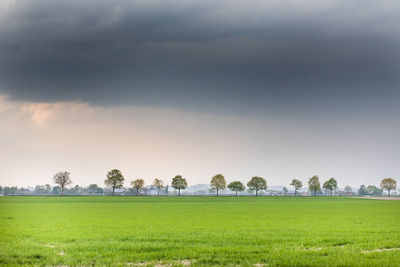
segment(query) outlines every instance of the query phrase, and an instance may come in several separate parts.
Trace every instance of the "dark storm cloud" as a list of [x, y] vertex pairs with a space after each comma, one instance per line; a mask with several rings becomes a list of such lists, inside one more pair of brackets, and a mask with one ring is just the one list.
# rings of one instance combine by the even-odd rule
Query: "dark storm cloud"
[[116, 1], [54, 1], [50, 0], [22, 1], [4, 1], [0, 18], [0, 90], [15, 99], [38, 101], [82, 100], [95, 104], [124, 104], [135, 103], [191, 106], [243, 105], [257, 107], [295, 104], [299, 102], [311, 104], [316, 101], [324, 103], [353, 102], [362, 99], [372, 100], [381, 98], [397, 102], [400, 82], [400, 5], [394, 1], [208, 1]]

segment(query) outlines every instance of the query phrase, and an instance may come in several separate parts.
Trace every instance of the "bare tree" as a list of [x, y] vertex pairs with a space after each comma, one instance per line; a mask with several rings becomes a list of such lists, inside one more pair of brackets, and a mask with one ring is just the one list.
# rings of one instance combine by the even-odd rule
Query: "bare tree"
[[67, 185], [72, 184], [72, 180], [70, 178], [70, 173], [66, 171], [62, 171], [57, 173], [53, 176], [54, 183], [59, 185], [61, 188], [61, 195], [65, 194], [64, 193], [64, 190]]
[[222, 174], [218, 174], [213, 177], [212, 178], [211, 183], [210, 183], [212, 187], [216, 189], [216, 194], [218, 197], [218, 193], [220, 189], [225, 189], [226, 187], [226, 181], [223, 175]]
[[120, 188], [123, 186], [124, 178], [120, 170], [116, 169], [113, 169], [107, 173], [107, 179], [105, 180], [105, 184], [108, 186], [112, 187], [112, 195], [114, 195], [115, 191], [116, 188]]
[[163, 181], [159, 179], [156, 178], [153, 182], [153, 187], [154, 185], [157, 189], [157, 194], [159, 197], [160, 193], [160, 189], [164, 188], [163, 187]]

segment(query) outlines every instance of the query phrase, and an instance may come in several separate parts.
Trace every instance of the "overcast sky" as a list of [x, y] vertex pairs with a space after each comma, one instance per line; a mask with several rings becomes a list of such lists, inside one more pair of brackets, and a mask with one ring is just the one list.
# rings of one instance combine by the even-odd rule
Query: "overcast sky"
[[0, 9], [0, 184], [23, 186], [50, 183], [54, 172], [69, 170], [76, 185], [103, 184], [107, 170], [118, 167], [128, 180], [143, 178], [147, 184], [157, 177], [169, 182], [177, 174], [184, 175], [190, 184], [207, 183], [214, 174], [223, 173], [228, 181], [239, 180], [245, 182], [255, 175], [265, 177], [270, 185], [289, 185], [291, 179], [298, 178], [304, 181], [316, 173], [323, 180], [335, 177], [342, 188], [346, 185], [377, 184], [384, 177], [400, 178], [400, 5], [398, 1], [316, 0], [259, 0], [249, 1], [227, 0], [135, 0], [1, 0]]

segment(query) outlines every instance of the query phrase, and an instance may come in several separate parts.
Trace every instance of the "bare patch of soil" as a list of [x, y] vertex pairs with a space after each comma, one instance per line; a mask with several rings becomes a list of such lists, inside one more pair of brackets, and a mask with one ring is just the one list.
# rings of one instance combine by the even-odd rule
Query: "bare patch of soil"
[[380, 252], [389, 251], [400, 250], [400, 248], [383, 248], [381, 249], [369, 250], [365, 250], [361, 252], [363, 253], [367, 253]]
[[322, 250], [322, 247], [313, 247], [309, 248], [305, 248], [305, 250], [315, 251]]
[[385, 200], [400, 200], [400, 197], [379, 197], [367, 196], [365, 197], [359, 197], [357, 198], [366, 199], [370, 199]]
[[56, 245], [48, 244], [44, 244], [43, 246], [45, 247], [54, 248], [55, 246]]
[[191, 260], [186, 259], [186, 260], [175, 261], [167, 263], [161, 262], [150, 262], [132, 263], [130, 262], [125, 264], [128, 266], [133, 266], [137, 267], [142, 266], [148, 266], [163, 267], [178, 266], [176, 265], [183, 266], [191, 266], [192, 262], [193, 263], [197, 261], [193, 259]]

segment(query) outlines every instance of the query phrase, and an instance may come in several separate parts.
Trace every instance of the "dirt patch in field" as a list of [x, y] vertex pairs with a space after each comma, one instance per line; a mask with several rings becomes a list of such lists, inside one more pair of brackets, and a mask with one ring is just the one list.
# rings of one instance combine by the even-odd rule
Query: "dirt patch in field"
[[400, 200], [400, 197], [378, 197], [368, 196], [366, 197], [358, 197], [356, 198], [365, 199], [370, 199], [385, 200]]
[[52, 248], [56, 247], [54, 246], [56, 245], [49, 244], [45, 244], [41, 246]]
[[148, 262], [132, 263], [130, 262], [125, 264], [128, 266], [133, 266], [137, 267], [142, 266], [150, 266], [161, 267], [180, 266], [191, 266], [192, 262], [193, 263], [197, 261], [193, 259], [191, 260], [186, 259], [186, 260], [175, 261], [171, 262]]
[[361, 252], [363, 253], [371, 253], [378, 252], [391, 251], [400, 250], [400, 248], [383, 248], [381, 249], [369, 250], [365, 250]]
[[316, 251], [321, 250], [322, 250], [322, 247], [311, 247], [309, 248], [304, 248], [304, 250]]

